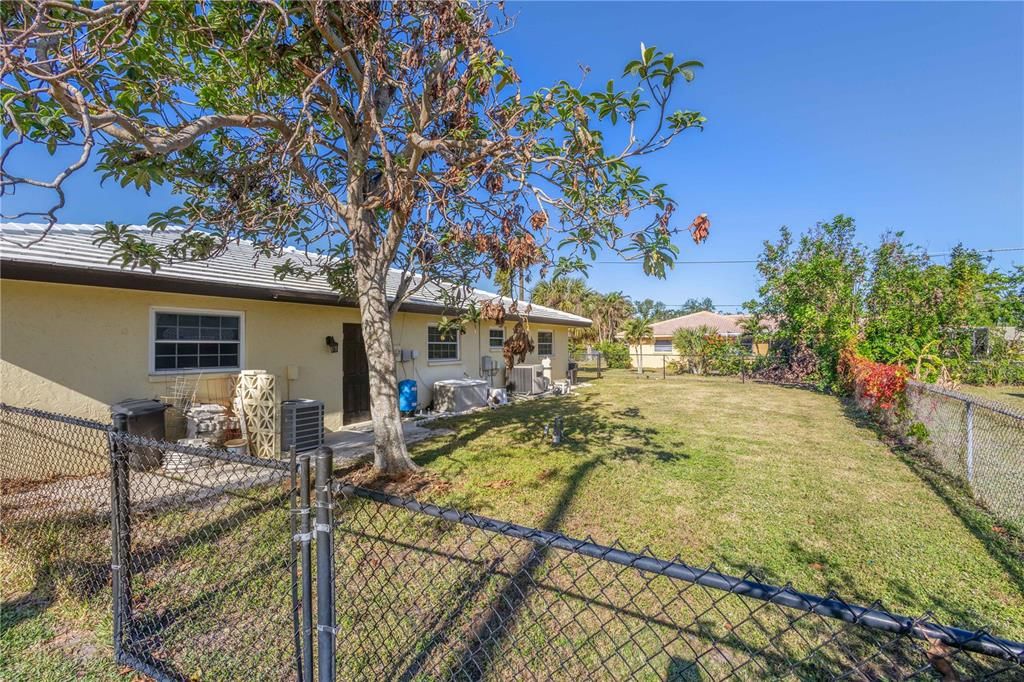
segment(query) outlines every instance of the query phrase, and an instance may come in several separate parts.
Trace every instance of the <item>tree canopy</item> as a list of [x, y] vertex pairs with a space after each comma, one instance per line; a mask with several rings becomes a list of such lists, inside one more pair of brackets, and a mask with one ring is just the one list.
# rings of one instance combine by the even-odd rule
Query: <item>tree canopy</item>
[[[181, 202], [150, 217], [151, 228], [186, 227], [163, 248], [111, 223], [102, 235], [126, 267], [159, 268], [177, 260], [215, 258], [233, 241], [249, 240], [265, 255], [300, 249], [277, 271], [278, 277], [326, 277], [341, 296], [358, 302], [369, 359], [378, 468], [410, 468], [398, 419], [390, 320], [408, 297], [429, 282], [444, 281], [453, 310], [459, 310], [471, 284], [481, 277], [496, 277], [519, 299], [528, 273], [583, 271], [600, 250], [642, 262], [645, 273], [663, 277], [678, 252], [673, 236], [688, 231], [697, 243], [707, 237], [707, 216], [679, 225], [667, 187], [646, 177], [640, 162], [706, 122], [698, 111], [675, 108], [681, 85], [691, 81], [702, 64], [644, 45], [617, 77], [591, 87], [584, 76], [524, 94], [511, 58], [495, 46], [493, 37], [514, 25], [499, 2], [331, 2], [325, 0], [217, 2], [111, 0], [102, 4], [56, 0], [22, 0], [2, 3], [1, 72], [5, 143], [0, 190], [5, 196], [26, 187], [53, 198], [4, 218], [56, 222], [67, 201], [66, 182], [91, 164], [109, 180], [144, 190], [166, 184]], [[75, 158], [50, 176], [19, 154], [32, 145]], [[481, 311], [495, 317], [518, 312], [497, 301]]]
[[700, 299], [690, 297], [686, 299], [683, 304], [677, 307], [670, 306], [661, 301], [656, 301], [649, 298], [634, 302], [635, 314], [639, 317], [650, 318], [653, 323], [674, 318], [701, 311], [714, 311], [715, 307], [711, 298], [707, 297]]

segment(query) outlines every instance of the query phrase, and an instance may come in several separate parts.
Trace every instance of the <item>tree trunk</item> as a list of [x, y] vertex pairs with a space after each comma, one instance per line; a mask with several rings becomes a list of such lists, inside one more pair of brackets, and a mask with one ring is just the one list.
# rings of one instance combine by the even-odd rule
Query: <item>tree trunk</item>
[[396, 368], [393, 345], [391, 318], [385, 288], [387, 268], [379, 273], [357, 266], [356, 273], [363, 334], [369, 368], [370, 406], [375, 439], [374, 456], [374, 467], [381, 472], [391, 474], [419, 469], [408, 455], [399, 411]]

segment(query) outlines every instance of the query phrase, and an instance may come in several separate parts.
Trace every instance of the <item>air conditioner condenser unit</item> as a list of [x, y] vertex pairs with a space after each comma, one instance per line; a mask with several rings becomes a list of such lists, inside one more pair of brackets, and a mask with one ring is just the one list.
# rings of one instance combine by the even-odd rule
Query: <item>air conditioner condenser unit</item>
[[539, 365], [521, 365], [513, 367], [510, 378], [513, 393], [523, 395], [533, 395], [542, 393], [547, 390], [547, 379], [544, 375], [544, 366]]

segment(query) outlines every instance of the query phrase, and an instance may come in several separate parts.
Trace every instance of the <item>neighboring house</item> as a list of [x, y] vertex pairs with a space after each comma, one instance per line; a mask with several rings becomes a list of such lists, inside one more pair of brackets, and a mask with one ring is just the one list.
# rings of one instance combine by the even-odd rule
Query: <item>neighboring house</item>
[[[715, 329], [720, 336], [738, 338], [742, 345], [757, 355], [765, 355], [768, 351], [768, 343], [755, 343], [752, 337], [746, 333], [742, 325], [751, 316], [742, 314], [724, 314], [708, 311], [701, 311], [651, 324], [653, 334], [650, 342], [642, 346], [643, 363], [645, 368], [660, 369], [666, 358], [673, 359], [679, 355], [673, 345], [673, 336], [678, 329], [690, 329], [706, 326]], [[633, 363], [637, 363], [637, 348], [631, 345], [630, 350], [633, 357]]]
[[[257, 251], [248, 244], [231, 245], [224, 255], [207, 261], [174, 264], [152, 272], [147, 269], [128, 270], [109, 262], [114, 249], [92, 244], [98, 225], [57, 225], [38, 243], [22, 247], [43, 235], [43, 225], [0, 223], [0, 400], [7, 403], [107, 421], [109, 405], [123, 399], [170, 396], [176, 377], [201, 375], [202, 382], [222, 382], [241, 369], [263, 369], [277, 376], [279, 397], [323, 400], [327, 429], [368, 418], [369, 384], [358, 309], [353, 302], [341, 300], [322, 278], [276, 280], [273, 265], [304, 256], [299, 252], [256, 260]], [[432, 383], [445, 378], [481, 377], [484, 356], [502, 365], [502, 344], [516, 320], [499, 327], [488, 321], [467, 327], [465, 334], [444, 335], [436, 328], [442, 314], [455, 312], [443, 305], [440, 286], [428, 285], [403, 304], [393, 323], [395, 351], [416, 350], [420, 357], [400, 363], [397, 377], [417, 380], [420, 407], [430, 404]], [[589, 319], [533, 304], [528, 316], [529, 332], [536, 346], [526, 365], [550, 358], [552, 379], [565, 378], [568, 360], [568, 329], [590, 326]], [[139, 227], [139, 235], [154, 242], [170, 242], [175, 234], [150, 235], [148, 228]], [[496, 300], [498, 295], [474, 289], [472, 295], [477, 301]], [[487, 377], [494, 386], [503, 385], [503, 375]]]

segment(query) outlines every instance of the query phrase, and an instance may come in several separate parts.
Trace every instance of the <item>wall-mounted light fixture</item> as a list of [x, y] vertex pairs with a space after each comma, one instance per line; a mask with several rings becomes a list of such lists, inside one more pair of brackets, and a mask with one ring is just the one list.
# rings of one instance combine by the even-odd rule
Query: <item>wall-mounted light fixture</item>
[[339, 345], [333, 336], [327, 336], [325, 340], [326, 344], [329, 348], [331, 353], [337, 353], [339, 349]]

